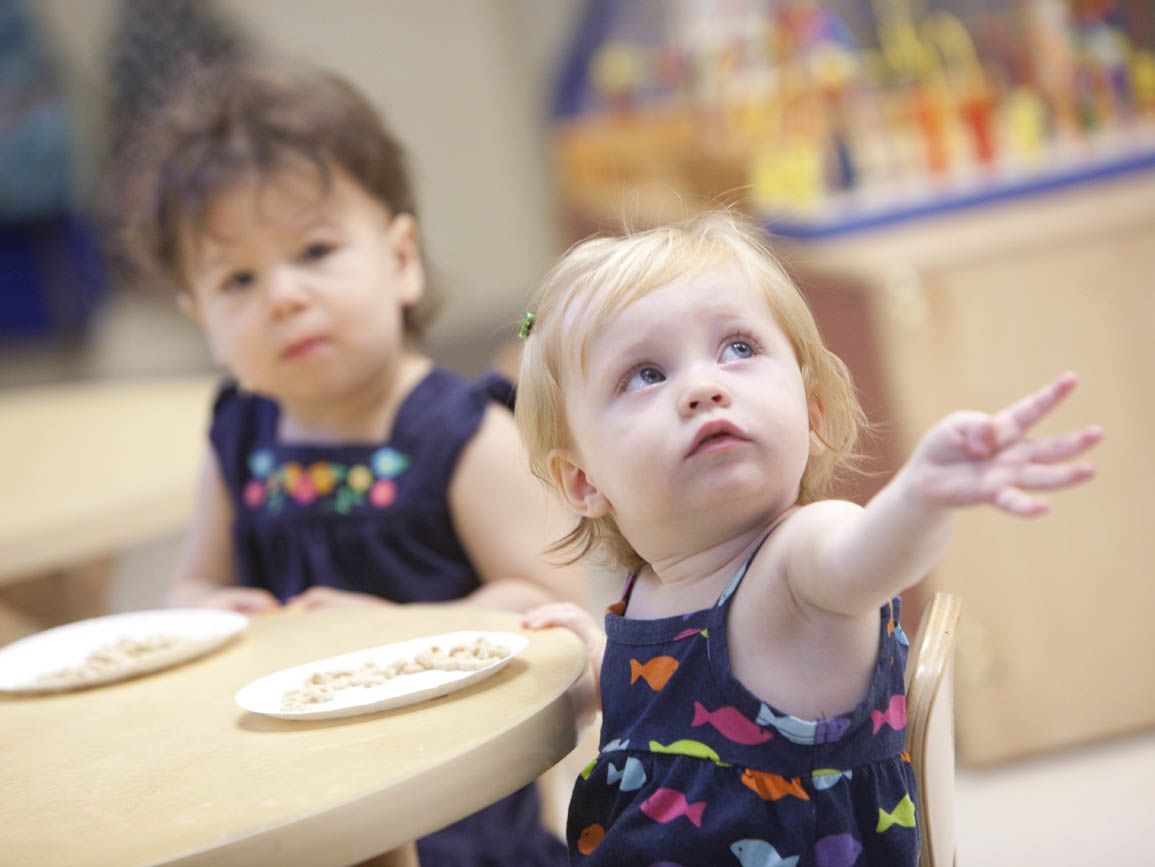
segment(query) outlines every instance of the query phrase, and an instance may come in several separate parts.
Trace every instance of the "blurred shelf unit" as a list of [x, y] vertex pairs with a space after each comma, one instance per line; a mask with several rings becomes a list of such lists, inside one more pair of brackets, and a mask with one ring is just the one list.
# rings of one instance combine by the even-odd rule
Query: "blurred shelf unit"
[[1155, 3], [1102, 0], [960, 0], [914, 4], [901, 0], [815, 2], [808, 0], [648, 3], [643, 0], [591, 0], [562, 72], [554, 112], [554, 156], [565, 198], [606, 223], [620, 215], [664, 218], [717, 201], [738, 203], [770, 221], [778, 234], [816, 237], [841, 234], [1155, 166]]

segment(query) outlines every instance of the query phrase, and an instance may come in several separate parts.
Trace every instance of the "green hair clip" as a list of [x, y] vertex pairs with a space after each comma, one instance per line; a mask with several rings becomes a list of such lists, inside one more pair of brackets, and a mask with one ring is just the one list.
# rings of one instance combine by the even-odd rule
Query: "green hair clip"
[[531, 311], [526, 311], [522, 319], [518, 331], [518, 337], [524, 339], [528, 337], [532, 330], [535, 318], [535, 313]]

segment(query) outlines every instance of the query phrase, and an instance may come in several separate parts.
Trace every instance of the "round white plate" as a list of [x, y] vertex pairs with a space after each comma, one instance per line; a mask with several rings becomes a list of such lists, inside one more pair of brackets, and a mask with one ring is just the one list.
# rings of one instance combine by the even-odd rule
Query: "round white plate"
[[[220, 647], [241, 633], [249, 623], [246, 616], [235, 612], [204, 609], [162, 609], [117, 614], [70, 623], [34, 634], [0, 648], [0, 692], [56, 692], [108, 683], [171, 667], [203, 655]], [[162, 653], [150, 654], [130, 665], [117, 670], [83, 675], [65, 685], [41, 682], [41, 676], [82, 665], [91, 652], [113, 644], [122, 639], [141, 640], [162, 635], [181, 639], [178, 644]]]
[[[288, 720], [317, 720], [367, 714], [424, 701], [447, 694], [491, 676], [507, 664], [528, 645], [528, 638], [514, 633], [491, 631], [458, 631], [383, 645], [314, 661], [276, 672], [249, 683], [236, 693], [235, 702], [247, 711]], [[509, 651], [508, 655], [476, 670], [468, 671], [429, 670], [413, 674], [399, 675], [375, 687], [352, 687], [338, 690], [330, 700], [297, 710], [282, 710], [285, 693], [303, 687], [309, 675], [351, 669], [370, 661], [384, 667], [398, 659], [412, 659], [414, 655], [435, 645], [444, 648], [463, 643], [469, 644], [480, 637]]]

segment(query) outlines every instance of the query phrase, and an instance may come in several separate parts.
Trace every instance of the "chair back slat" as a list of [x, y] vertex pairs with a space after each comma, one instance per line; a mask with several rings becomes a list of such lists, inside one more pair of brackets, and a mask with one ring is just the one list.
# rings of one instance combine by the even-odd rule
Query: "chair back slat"
[[926, 609], [911, 647], [904, 675], [907, 693], [908, 724], [906, 742], [918, 785], [917, 811], [921, 832], [920, 867], [952, 867], [955, 863], [955, 827], [954, 804], [955, 781], [953, 667], [957, 631], [961, 610], [960, 597], [939, 591]]

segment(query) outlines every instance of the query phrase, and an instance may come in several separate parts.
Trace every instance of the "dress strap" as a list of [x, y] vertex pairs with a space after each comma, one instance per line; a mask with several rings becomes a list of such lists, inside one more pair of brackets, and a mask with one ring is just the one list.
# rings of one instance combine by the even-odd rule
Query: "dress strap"
[[720, 594], [716, 602], [715, 607], [723, 606], [733, 594], [746, 574], [753, 560], [772, 533], [778, 528], [788, 515], [793, 512], [795, 508], [791, 508], [778, 517], [765, 533], [742, 565], [730, 580]]
[[[797, 507], [792, 507], [781, 514], [768, 529], [742, 565], [724, 588], [714, 606], [719, 607], [725, 603], [737, 588], [754, 558], [769, 537]], [[626, 610], [640, 570], [636, 570], [627, 575], [623, 594], [619, 600], [607, 606], [606, 613], [615, 615], [623, 616]]]
[[715, 604], [715, 607], [720, 607], [729, 599], [737, 588], [744, 577], [751, 563], [766, 540], [769, 536], [769, 532], [762, 537], [754, 549], [727, 584], [720, 594]]
[[623, 616], [625, 612], [637, 578], [638, 571], [636, 570], [627, 575], [623, 594], [619, 600], [607, 606], [606, 613], [613, 614], [619, 616]]

